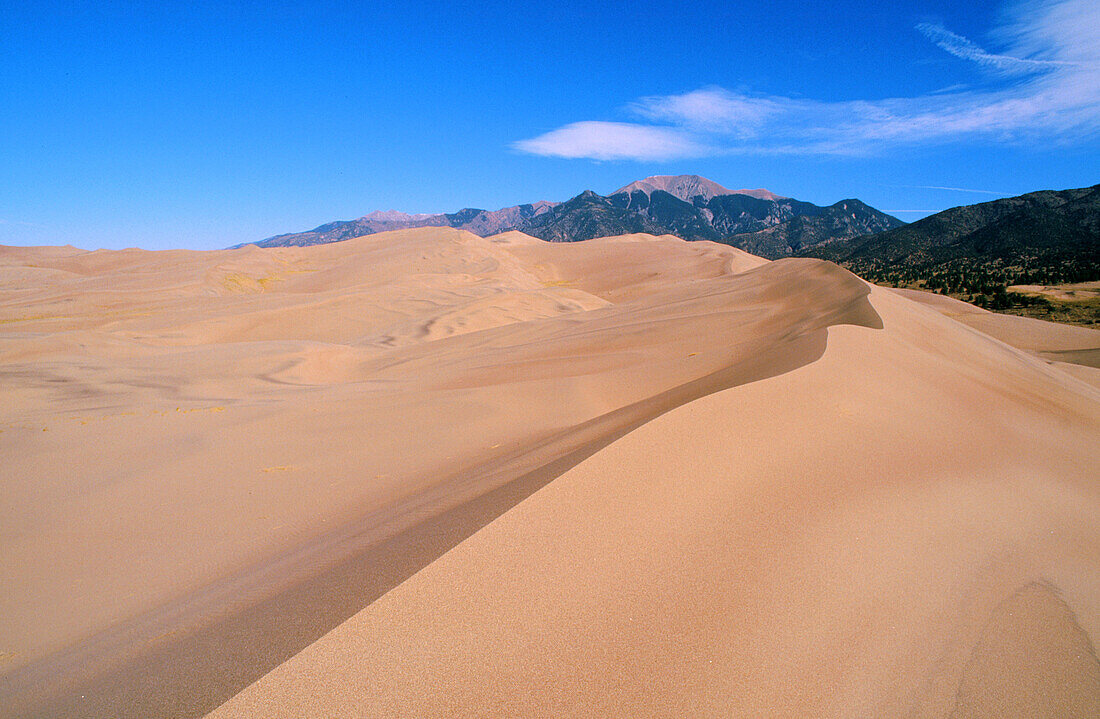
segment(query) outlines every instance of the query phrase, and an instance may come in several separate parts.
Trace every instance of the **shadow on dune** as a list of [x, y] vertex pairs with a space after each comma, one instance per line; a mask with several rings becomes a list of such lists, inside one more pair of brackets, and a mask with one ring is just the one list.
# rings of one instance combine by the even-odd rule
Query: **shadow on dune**
[[[727, 367], [563, 431], [513, 455], [500, 457], [475, 471], [438, 483], [434, 490], [341, 527], [284, 556], [202, 590], [163, 609], [108, 630], [67, 651], [17, 671], [0, 683], [0, 695], [16, 698], [2, 713], [7, 716], [124, 717], [194, 717], [206, 714], [557, 477], [622, 436], [662, 414], [708, 394], [787, 373], [821, 358], [826, 349], [828, 326], [848, 323], [881, 330], [883, 323], [867, 299], [870, 289], [853, 275], [834, 267], [828, 279], [842, 287], [842, 300], [782, 331], [777, 341]], [[797, 282], [799, 266], [817, 261], [775, 262], [759, 270], [777, 283], [767, 291], [799, 295], [781, 284], [788, 278]]]

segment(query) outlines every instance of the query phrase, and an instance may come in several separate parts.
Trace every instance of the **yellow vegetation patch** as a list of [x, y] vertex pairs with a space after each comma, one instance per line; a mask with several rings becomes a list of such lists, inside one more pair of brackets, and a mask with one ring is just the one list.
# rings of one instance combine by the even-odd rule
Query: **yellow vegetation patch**
[[0, 318], [0, 324], [5, 324], [49, 320], [107, 319], [118, 319], [150, 316], [154, 313], [147, 311], [127, 311], [106, 309], [102, 312], [96, 312], [79, 315], [28, 315], [11, 318]]
[[252, 277], [239, 273], [230, 273], [223, 277], [221, 283], [223, 288], [231, 292], [244, 293], [251, 293], [263, 290]]
[[23, 322], [52, 319], [73, 319], [69, 316], [37, 315], [28, 315], [26, 316], [11, 318], [4, 318], [0, 319], [0, 324]]
[[255, 277], [239, 272], [225, 274], [221, 282], [223, 288], [233, 293], [260, 293], [266, 291], [275, 283], [284, 281], [283, 277], [274, 273], [259, 277]]

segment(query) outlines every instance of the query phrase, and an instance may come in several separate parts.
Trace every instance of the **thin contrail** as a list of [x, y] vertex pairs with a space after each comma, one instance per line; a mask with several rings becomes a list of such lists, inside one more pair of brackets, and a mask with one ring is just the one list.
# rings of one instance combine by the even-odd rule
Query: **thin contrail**
[[1010, 196], [1011, 193], [998, 192], [978, 189], [938, 186], [912, 185], [896, 185], [893, 187], [920, 189], [930, 189], [985, 194], [997, 196]]

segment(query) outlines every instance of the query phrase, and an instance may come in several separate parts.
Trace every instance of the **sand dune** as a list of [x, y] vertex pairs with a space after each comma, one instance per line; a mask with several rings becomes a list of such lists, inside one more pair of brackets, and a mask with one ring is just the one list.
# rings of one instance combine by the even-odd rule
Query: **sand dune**
[[1089, 351], [1087, 335], [1034, 345], [1041, 332], [990, 335], [818, 260], [765, 261], [725, 246], [642, 235], [555, 246], [515, 232], [486, 239], [448, 228], [422, 228], [311, 247], [206, 252], [83, 252], [70, 248], [0, 248], [0, 445], [4, 452], [0, 545], [0, 714], [7, 716], [196, 716], [218, 708], [212, 716], [1004, 716], [1023, 706], [1034, 716], [1087, 716], [1100, 710], [1100, 672], [1092, 642], [1100, 629], [1100, 390], [1034, 352]]
[[909, 299], [932, 308], [951, 318], [988, 335], [1050, 361], [1081, 365], [1100, 369], [1100, 330], [1044, 321], [1036, 319], [992, 312], [952, 298], [927, 292], [900, 289], [895, 291]]

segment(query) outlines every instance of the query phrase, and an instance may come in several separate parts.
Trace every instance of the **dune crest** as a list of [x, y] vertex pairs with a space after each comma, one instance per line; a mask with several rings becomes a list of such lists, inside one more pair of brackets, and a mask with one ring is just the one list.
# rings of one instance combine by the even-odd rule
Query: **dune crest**
[[1096, 698], [1089, 658], [1070, 661], [1073, 648], [1100, 631], [1100, 598], [1086, 568], [1100, 548], [1094, 449], [1100, 395], [1051, 366], [878, 288], [870, 299], [884, 327], [832, 326], [823, 357], [789, 372], [703, 396], [644, 424], [559, 477], [220, 708], [213, 717], [325, 712], [338, 715], [621, 716], [948, 716], [974, 706], [996, 717], [997, 701], [956, 702], [981, 691], [1013, 701], [990, 659], [999, 603], [1021, 586], [1042, 580], [1056, 585], [1080, 628], [1058, 664], [1041, 658], [1060, 650], [1045, 631], [1019, 634], [1018, 667], [1042, 665], [1073, 690], [1057, 696], [1031, 692], [1037, 710], [1084, 716]]
[[[765, 261], [726, 246], [645, 235], [554, 245], [515, 233], [486, 238], [450, 228], [419, 228], [310, 247], [162, 253], [0, 249], [0, 429], [8, 501], [0, 511], [0, 702], [12, 716], [196, 716], [245, 716], [360, 715], [906, 716], [917, 707], [947, 717], [960, 687], [986, 687], [997, 663], [973, 663], [991, 611], [1017, 588], [1042, 581], [1056, 588], [1084, 641], [1100, 632], [1100, 597], [1082, 569], [1100, 552], [1100, 498], [1095, 487], [1100, 391], [1053, 365], [820, 260]], [[1071, 674], [1088, 699], [1087, 666], [1059, 661], [1053, 671]]]

